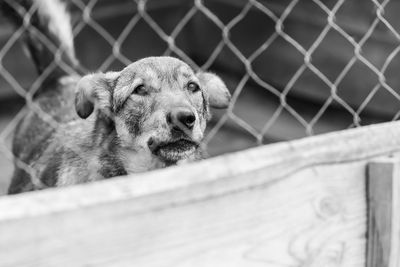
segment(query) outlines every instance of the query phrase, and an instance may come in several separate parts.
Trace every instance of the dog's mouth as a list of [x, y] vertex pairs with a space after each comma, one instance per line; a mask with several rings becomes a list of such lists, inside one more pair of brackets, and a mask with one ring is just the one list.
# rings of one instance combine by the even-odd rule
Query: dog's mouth
[[180, 160], [186, 159], [190, 156], [195, 152], [199, 145], [199, 144], [191, 140], [185, 139], [180, 139], [172, 141], [166, 142], [157, 142], [152, 138], [148, 141], [148, 145], [152, 153], [165, 162], [170, 163], [175, 163]]

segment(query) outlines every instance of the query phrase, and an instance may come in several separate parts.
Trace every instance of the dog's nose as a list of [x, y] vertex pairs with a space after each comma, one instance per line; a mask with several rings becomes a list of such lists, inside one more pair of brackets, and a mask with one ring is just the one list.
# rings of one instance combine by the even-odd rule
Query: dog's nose
[[168, 113], [167, 117], [167, 121], [174, 130], [178, 130], [183, 131], [192, 129], [195, 123], [196, 119], [195, 115], [193, 112], [186, 108], [177, 108]]

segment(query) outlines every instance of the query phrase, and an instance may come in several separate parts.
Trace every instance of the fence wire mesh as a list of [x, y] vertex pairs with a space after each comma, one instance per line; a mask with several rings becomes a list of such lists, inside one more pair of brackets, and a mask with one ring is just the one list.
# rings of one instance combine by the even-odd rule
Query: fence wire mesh
[[[128, 52], [130, 47], [136, 51], [142, 49], [131, 44], [140, 43], [141, 33], [136, 32], [145, 27], [162, 48], [157, 51], [158, 55], [170, 55], [178, 57], [196, 69], [209, 69], [233, 75], [232, 102], [225, 112], [219, 112], [204, 141], [207, 146], [227, 123], [245, 132], [258, 146], [280, 138], [267, 138], [277, 124], [297, 124], [305, 136], [320, 133], [316, 128], [321, 121], [330, 119], [330, 109], [334, 109], [347, 119], [338, 127], [344, 129], [374, 122], [396, 120], [400, 114], [397, 110], [400, 98], [396, 85], [394, 67], [397, 63], [400, 46], [399, 22], [391, 16], [393, 0], [352, 1], [348, 0], [326, 1], [318, 0], [266, 1], [260, 0], [234, 1], [212, 0], [176, 1], [146, 0], [128, 1], [72, 0], [70, 4], [73, 16], [73, 36], [77, 39], [76, 48], [79, 57], [98, 45], [106, 47], [102, 54], [91, 55], [90, 63], [82, 65], [88, 69], [104, 71], [114, 68], [126, 66], [139, 57], [151, 55], [145, 43], [142, 47], [145, 52], [132, 55]], [[10, 67], [9, 62], [25, 31], [35, 31], [30, 25], [31, 12], [27, 12], [22, 27], [11, 31], [8, 22], [2, 21], [4, 28], [0, 50], [0, 75], [4, 87], [10, 88], [24, 100], [25, 106], [7, 122], [0, 135], [1, 151], [10, 161], [15, 161], [23, 168], [29, 170], [29, 166], [15, 158], [10, 147], [10, 140], [15, 127], [29, 109], [34, 110], [54, 128], [59, 127], [51, 116], [39, 108], [32, 100], [33, 95], [53, 69], [59, 66], [75, 74], [58, 56], [40, 76], [30, 80], [20, 76], [21, 67]], [[245, 106], [238, 109], [238, 103], [250, 88], [260, 88], [267, 93], [270, 102]], [[169, 24], [168, 30], [158, 18], [168, 4], [173, 10], [180, 9], [178, 18]], [[123, 16], [127, 17], [116, 31], [109, 27], [113, 17]], [[57, 54], [57, 48], [36, 30], [37, 36]], [[305, 114], [301, 101], [310, 101], [314, 111]], [[182, 41], [184, 31], [199, 37]], [[379, 112], [380, 106], [384, 111], [387, 98], [392, 102], [387, 112]], [[230, 16], [224, 15], [225, 5], [233, 10]], [[83, 40], [87, 34], [98, 38], [94, 41]], [[281, 125], [281, 131], [291, 132], [292, 127]], [[249, 34], [234, 35], [238, 27]], [[351, 79], [355, 88], [343, 87]], [[329, 64], [340, 66], [334, 71], [329, 70]], [[362, 22], [352, 24], [360, 13]], [[315, 88], [308, 89], [310, 77]], [[258, 112], [256, 122], [249, 116]], [[307, 24], [309, 28], [295, 26], [302, 23]], [[276, 68], [285, 78], [279, 79]], [[289, 132], [283, 140], [292, 138]], [[341, 65], [335, 62], [335, 58], [340, 58]], [[356, 66], [362, 70], [354, 74]], [[359, 14], [351, 15], [358, 8]], [[375, 118], [363, 119], [363, 115]], [[331, 49], [336, 43], [338, 50]], [[247, 99], [258, 99], [258, 92], [255, 97]], [[285, 122], [285, 116], [292, 118]], [[267, 112], [263, 106], [269, 106]], [[344, 54], [337, 54], [342, 49]]]

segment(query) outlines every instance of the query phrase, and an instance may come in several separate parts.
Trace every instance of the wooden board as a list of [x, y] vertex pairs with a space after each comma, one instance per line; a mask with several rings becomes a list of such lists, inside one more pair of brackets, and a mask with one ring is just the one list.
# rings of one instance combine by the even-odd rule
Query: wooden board
[[[223, 183], [199, 186], [153, 195], [102, 204], [49, 215], [44, 215], [0, 224], [1, 248], [0, 266], [149, 266], [324, 266], [363, 266], [365, 249], [365, 209], [363, 177], [364, 169], [361, 164], [353, 163], [339, 166], [327, 166], [307, 169], [278, 181], [236, 192], [218, 194], [217, 188], [223, 187]], [[267, 175], [262, 171], [235, 177], [241, 179], [263, 178]]]
[[268, 146], [261, 147], [192, 164], [174, 167], [125, 178], [118, 178], [90, 184], [0, 198], [0, 266], [249, 266], [365, 266], [366, 228], [366, 198], [365, 178], [367, 162], [373, 158], [398, 152], [400, 146], [400, 122], [378, 125]]
[[396, 267], [400, 265], [400, 215], [399, 211], [400, 199], [400, 182], [399, 178], [400, 172], [400, 162], [399, 158], [382, 158], [369, 163], [368, 188], [368, 212], [369, 216], [368, 233], [368, 262], [367, 267]]

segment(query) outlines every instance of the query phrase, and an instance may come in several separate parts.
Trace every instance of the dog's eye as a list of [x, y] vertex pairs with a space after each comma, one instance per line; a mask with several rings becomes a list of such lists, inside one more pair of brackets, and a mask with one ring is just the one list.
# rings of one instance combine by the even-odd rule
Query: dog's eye
[[191, 83], [188, 83], [187, 88], [188, 90], [194, 93], [195, 92], [199, 91], [200, 89], [199, 85], [193, 82], [189, 82]]
[[132, 93], [137, 95], [144, 96], [148, 94], [148, 93], [145, 86], [142, 84], [140, 85], [138, 85], [134, 90]]

